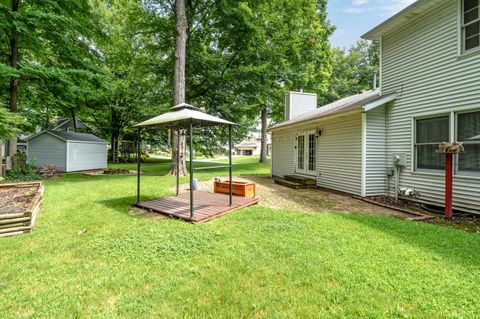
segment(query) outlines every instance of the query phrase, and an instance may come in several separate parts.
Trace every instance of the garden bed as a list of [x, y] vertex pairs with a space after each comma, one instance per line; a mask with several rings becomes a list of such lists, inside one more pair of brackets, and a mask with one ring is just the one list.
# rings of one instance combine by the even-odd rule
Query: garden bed
[[6, 184], [0, 186], [0, 237], [15, 235], [28, 232], [33, 228], [43, 197], [44, 188], [42, 182], [34, 182], [30, 183]]

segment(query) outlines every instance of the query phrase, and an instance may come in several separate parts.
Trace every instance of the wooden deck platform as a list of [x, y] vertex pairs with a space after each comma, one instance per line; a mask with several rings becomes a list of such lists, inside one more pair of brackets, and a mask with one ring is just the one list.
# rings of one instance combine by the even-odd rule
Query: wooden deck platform
[[248, 198], [233, 196], [233, 205], [229, 207], [229, 196], [222, 194], [212, 193], [201, 191], [194, 191], [194, 215], [192, 219], [190, 217], [190, 206], [189, 202], [190, 196], [189, 192], [181, 194], [178, 196], [172, 196], [154, 200], [141, 202], [135, 206], [173, 217], [178, 218], [195, 223], [205, 222], [226, 214], [239, 209], [253, 205], [258, 204], [258, 199], [254, 198]]

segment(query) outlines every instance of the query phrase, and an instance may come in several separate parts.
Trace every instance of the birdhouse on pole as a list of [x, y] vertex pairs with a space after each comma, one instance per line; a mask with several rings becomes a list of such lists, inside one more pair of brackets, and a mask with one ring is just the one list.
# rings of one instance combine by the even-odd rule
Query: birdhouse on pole
[[446, 159], [445, 178], [445, 219], [452, 219], [453, 193], [453, 155], [456, 154], [464, 153], [464, 147], [462, 143], [455, 142], [453, 143], [445, 143], [445, 142], [438, 145], [437, 153], [445, 154], [444, 155]]

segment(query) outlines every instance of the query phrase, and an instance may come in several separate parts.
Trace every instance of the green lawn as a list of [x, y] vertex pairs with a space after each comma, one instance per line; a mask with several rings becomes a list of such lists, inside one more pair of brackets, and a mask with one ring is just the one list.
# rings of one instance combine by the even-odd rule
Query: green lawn
[[[388, 217], [340, 214], [289, 212], [256, 207], [245, 209], [204, 224], [194, 225], [174, 220], [157, 221], [133, 217], [128, 214], [128, 207], [135, 199], [136, 176], [113, 176], [91, 177], [72, 174], [59, 179], [47, 181], [44, 205], [35, 231], [28, 235], [0, 240], [0, 318], [114, 318], [119, 317], [146, 318], [294, 318], [359, 318], [480, 318], [480, 236], [449, 228]], [[162, 176], [169, 167], [158, 163], [143, 168], [150, 173], [142, 177], [144, 199], [170, 194], [175, 178]], [[235, 174], [267, 174], [270, 167], [256, 164], [256, 158], [238, 159]], [[198, 173], [201, 179], [224, 174], [224, 170]]]

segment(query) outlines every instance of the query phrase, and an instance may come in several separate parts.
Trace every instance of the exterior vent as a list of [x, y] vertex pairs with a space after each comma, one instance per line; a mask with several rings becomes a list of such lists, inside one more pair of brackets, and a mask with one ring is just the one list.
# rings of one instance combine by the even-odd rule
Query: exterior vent
[[305, 114], [311, 112], [317, 108], [317, 96], [316, 94], [300, 92], [290, 92], [285, 95], [285, 121], [288, 121]]

